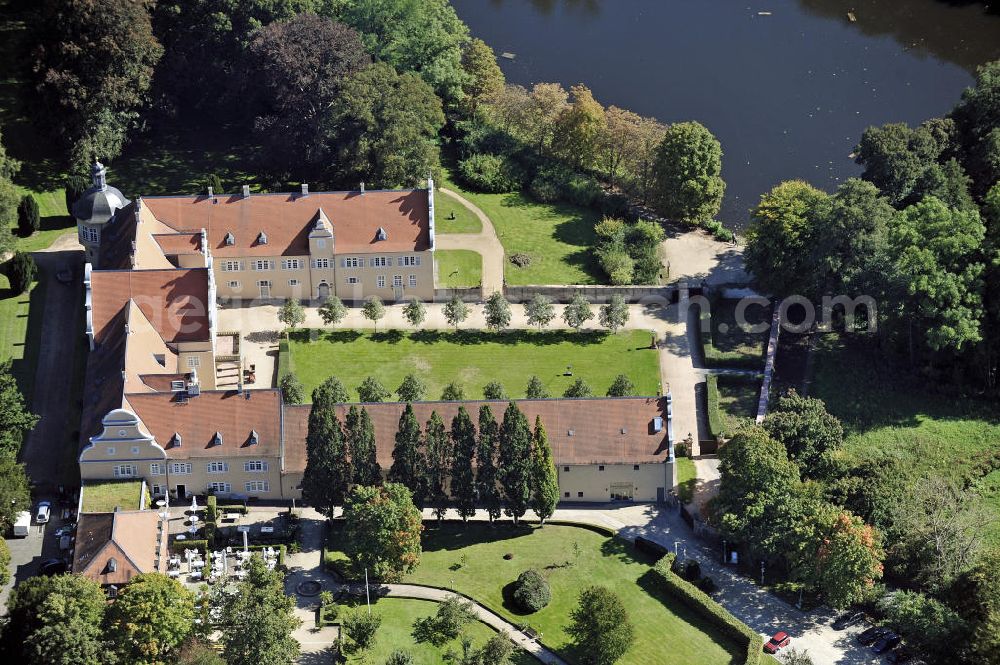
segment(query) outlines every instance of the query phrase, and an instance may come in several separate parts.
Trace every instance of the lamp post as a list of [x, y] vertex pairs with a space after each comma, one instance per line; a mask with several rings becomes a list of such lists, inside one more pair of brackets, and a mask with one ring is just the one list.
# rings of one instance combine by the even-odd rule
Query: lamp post
[[764, 583], [764, 577], [765, 565], [763, 560], [761, 560], [761, 584], [763, 587]]
[[680, 541], [675, 540], [674, 543], [674, 552], [676, 558], [678, 554], [678, 546]]
[[368, 579], [367, 566], [365, 569], [365, 581], [366, 599], [368, 611], [369, 616], [371, 614], [370, 599], [370, 593]]

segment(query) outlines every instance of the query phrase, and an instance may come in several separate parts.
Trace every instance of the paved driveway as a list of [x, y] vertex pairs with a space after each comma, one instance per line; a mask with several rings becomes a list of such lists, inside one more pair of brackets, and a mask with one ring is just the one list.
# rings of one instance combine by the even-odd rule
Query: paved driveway
[[482, 230], [477, 234], [449, 234], [437, 233], [435, 237], [435, 249], [464, 249], [478, 252], [482, 257], [482, 284], [484, 298], [495, 292], [502, 290], [504, 282], [504, 251], [489, 217], [475, 205], [457, 193], [445, 188], [439, 188], [440, 192], [456, 200], [475, 214], [482, 224]]

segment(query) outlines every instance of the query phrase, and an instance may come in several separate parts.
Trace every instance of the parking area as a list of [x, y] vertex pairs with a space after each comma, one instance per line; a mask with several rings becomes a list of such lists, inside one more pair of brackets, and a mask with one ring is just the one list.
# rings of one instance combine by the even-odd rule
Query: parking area
[[[62, 527], [75, 521], [72, 515], [66, 520], [62, 519], [63, 508], [69, 508], [66, 503], [60, 504], [58, 497], [45, 496], [38, 499], [52, 501], [52, 510], [49, 522], [44, 525], [36, 524], [33, 518], [27, 537], [8, 537], [6, 542], [11, 552], [11, 565], [12, 579], [3, 589], [0, 595], [0, 610], [5, 614], [7, 598], [13, 586], [37, 574], [40, 565], [46, 560], [68, 558], [68, 551], [60, 550], [60, 540], [55, 533]], [[32, 513], [37, 505], [37, 500], [32, 507]]]

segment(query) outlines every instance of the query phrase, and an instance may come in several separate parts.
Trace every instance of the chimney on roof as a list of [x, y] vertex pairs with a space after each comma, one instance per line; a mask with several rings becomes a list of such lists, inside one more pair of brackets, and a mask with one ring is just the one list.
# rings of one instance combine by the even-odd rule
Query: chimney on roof
[[309, 188], [308, 183], [302, 183], [301, 186], [301, 196], [304, 197], [308, 196], [309, 192]]
[[245, 199], [250, 197], [250, 189], [249, 185], [243, 185], [242, 188], [242, 197]]
[[360, 193], [363, 194], [365, 193], [365, 183], [362, 181], [360, 184]]

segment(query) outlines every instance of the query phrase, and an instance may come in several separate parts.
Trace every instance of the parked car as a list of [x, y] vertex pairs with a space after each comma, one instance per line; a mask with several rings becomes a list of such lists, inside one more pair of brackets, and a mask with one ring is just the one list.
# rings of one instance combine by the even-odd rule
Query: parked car
[[36, 523], [40, 524], [44, 524], [49, 522], [51, 511], [51, 503], [48, 501], [40, 501], [37, 507], [35, 518]]
[[764, 651], [770, 654], [776, 654], [780, 649], [789, 645], [790, 641], [790, 637], [784, 632], [778, 632], [763, 646]]
[[66, 562], [60, 559], [49, 559], [42, 562], [39, 568], [39, 574], [46, 576], [53, 576], [66, 573], [68, 569]]
[[858, 611], [853, 612], [849, 612], [839, 615], [832, 623], [832, 627], [836, 630], [842, 630], [863, 620], [865, 616], [864, 612]]
[[900, 636], [893, 632], [889, 631], [874, 643], [871, 648], [874, 654], [883, 654], [897, 646], [901, 640]]
[[76, 528], [76, 523], [70, 523], [59, 527], [54, 534], [56, 538], [61, 538], [62, 536], [71, 535], [73, 534]]
[[26, 537], [30, 534], [31, 518], [31, 513], [28, 511], [24, 511], [19, 513], [13, 526], [13, 535], [16, 537]]
[[882, 638], [887, 633], [891, 632], [888, 628], [876, 626], [874, 626], [859, 634], [856, 639], [859, 644], [867, 646], [872, 644]]

